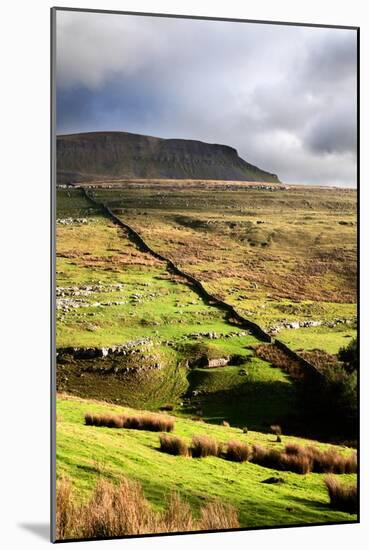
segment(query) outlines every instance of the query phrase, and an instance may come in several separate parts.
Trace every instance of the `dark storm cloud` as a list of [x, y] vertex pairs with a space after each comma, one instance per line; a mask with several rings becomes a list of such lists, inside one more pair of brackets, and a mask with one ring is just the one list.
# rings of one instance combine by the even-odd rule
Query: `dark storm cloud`
[[313, 44], [310, 50], [306, 52], [306, 59], [303, 70], [306, 79], [310, 80], [310, 85], [316, 88], [331, 87], [336, 83], [341, 85], [347, 82], [351, 84], [356, 77], [356, 43], [354, 39], [354, 33], [351, 31], [345, 31], [334, 29], [327, 29], [323, 38], [315, 44]]
[[154, 95], [144, 87], [137, 88], [135, 82], [116, 80], [118, 81], [109, 81], [108, 85], [100, 88], [98, 94], [96, 91], [80, 85], [72, 89], [60, 89], [57, 95], [57, 125], [59, 133], [74, 133], [77, 128], [79, 132], [102, 130], [121, 130], [129, 127], [133, 131], [139, 131], [142, 126], [149, 123], [154, 113], [160, 111], [161, 95]]
[[356, 135], [355, 113], [345, 111], [341, 112], [337, 109], [312, 126], [306, 134], [306, 143], [312, 151], [317, 154], [328, 153], [326, 154], [338, 153], [348, 153], [355, 154], [357, 144]]
[[227, 144], [235, 147], [243, 158], [267, 170], [277, 173], [283, 181], [327, 184], [354, 185], [356, 180], [356, 103], [356, 39], [354, 31], [235, 23], [78, 13], [58, 12], [58, 59], [57, 63], [58, 133], [98, 130], [121, 130], [167, 137], [179, 137]]

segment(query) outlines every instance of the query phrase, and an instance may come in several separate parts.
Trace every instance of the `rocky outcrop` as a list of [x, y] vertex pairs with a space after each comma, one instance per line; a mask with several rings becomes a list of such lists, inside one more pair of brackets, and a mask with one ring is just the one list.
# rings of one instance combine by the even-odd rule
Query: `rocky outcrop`
[[150, 178], [173, 179], [198, 179], [265, 182], [279, 183], [278, 177], [251, 164], [239, 157], [236, 149], [225, 145], [211, 144], [195, 140], [175, 139], [166, 139], [123, 132], [93, 132], [79, 134], [61, 135], [57, 137], [57, 184], [61, 185], [101, 179], [121, 179]]
[[[153, 341], [149, 338], [140, 338], [137, 340], [132, 340], [121, 345], [106, 347], [75, 347], [57, 348], [58, 369], [64, 363], [69, 362], [71, 358], [84, 361], [105, 358], [115, 358], [120, 356], [124, 357], [134, 356], [138, 357], [137, 364], [131, 361], [126, 365], [123, 364], [118, 367], [113, 364], [104, 367], [103, 372], [135, 373], [154, 370], [161, 370], [163, 367], [157, 357], [150, 353], [150, 350], [153, 346]], [[146, 361], [141, 360], [144, 354]], [[90, 369], [95, 370], [94, 365]]]
[[55, 222], [59, 225], [80, 225], [87, 224], [88, 222], [87, 218], [72, 218], [68, 217], [70, 218], [58, 218]]
[[225, 338], [240, 337], [248, 335], [250, 333], [247, 331], [232, 331], [230, 332], [225, 333], [207, 332], [196, 332], [186, 335], [182, 336], [189, 339], [203, 339], [201, 338], [216, 339]]
[[228, 365], [229, 361], [230, 361], [230, 357], [226, 356], [228, 357], [212, 358], [208, 358], [207, 363], [206, 365], [205, 363], [205, 368], [213, 368], [222, 367]]
[[322, 326], [326, 326], [330, 328], [334, 328], [340, 324], [344, 324], [351, 325], [355, 323], [355, 318], [337, 318], [330, 321], [310, 320], [295, 320], [291, 321], [287, 320], [283, 320], [278, 324], [269, 327], [269, 334], [274, 335], [285, 329], [295, 329], [317, 327]]
[[121, 356], [132, 355], [139, 352], [144, 348], [149, 348], [153, 346], [153, 341], [149, 338], [141, 338], [141, 339], [129, 341], [123, 344], [109, 347], [66, 347], [57, 349], [57, 355], [59, 358], [65, 356], [70, 356], [76, 359], [92, 359], [101, 358], [109, 356]]
[[[123, 287], [122, 283], [110, 285], [100, 283], [96, 284], [68, 287], [56, 287], [56, 309], [64, 313], [77, 308], [87, 308], [106, 307], [124, 305], [128, 302], [124, 300], [92, 301], [84, 299], [96, 293], [100, 294], [104, 293], [120, 291]], [[86, 313], [87, 316], [94, 316], [96, 313]]]

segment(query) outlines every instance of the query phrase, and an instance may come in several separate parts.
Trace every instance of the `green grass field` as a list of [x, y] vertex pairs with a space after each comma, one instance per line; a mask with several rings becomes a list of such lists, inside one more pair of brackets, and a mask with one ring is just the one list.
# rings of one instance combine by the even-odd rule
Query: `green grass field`
[[[355, 323], [356, 316], [356, 192], [347, 190], [303, 188], [276, 191], [250, 190], [223, 190], [218, 194], [204, 185], [199, 189], [187, 189], [181, 186], [170, 189], [157, 187], [93, 190], [97, 199], [109, 204], [116, 213], [138, 230], [152, 247], [168, 256], [176, 263], [200, 279], [209, 291], [234, 305], [241, 313], [268, 328], [285, 321], [319, 320], [329, 323], [340, 318]], [[336, 335], [327, 330], [323, 345], [326, 351], [334, 346]]]
[[[57, 286], [62, 289], [83, 288], [89, 285], [100, 285], [102, 290], [83, 296], [66, 295], [67, 303], [82, 300], [76, 308], [58, 312], [57, 347], [110, 346], [149, 337], [153, 346], [140, 351], [144, 354], [121, 358], [95, 360], [91, 371], [91, 361], [68, 361], [59, 365], [58, 390], [135, 407], [155, 408], [171, 403], [180, 415], [192, 416], [201, 408], [204, 420], [215, 422], [224, 419], [240, 426], [265, 429], [272, 423], [284, 421], [289, 411], [296, 408], [296, 388], [285, 374], [256, 357], [249, 348], [260, 343], [258, 339], [226, 321], [224, 313], [205, 303], [183, 280], [168, 273], [164, 264], [141, 252], [130, 242], [125, 233], [105, 218], [89, 214], [89, 205], [80, 198], [77, 202], [79, 216], [88, 215], [88, 225], [58, 226]], [[239, 365], [212, 369], [193, 369], [189, 372], [182, 365], [192, 354], [192, 346], [203, 346], [208, 355], [245, 357]], [[163, 364], [163, 370], [128, 377], [118, 375], [123, 366], [136, 367], [149, 362]], [[65, 199], [61, 204], [61, 213], [67, 217], [74, 215], [73, 209], [67, 210]], [[117, 374], [106, 376], [106, 368], [119, 370]], [[216, 333], [216, 340], [200, 335], [205, 333]], [[121, 285], [118, 290], [106, 292], [110, 285]], [[199, 393], [196, 397], [183, 399], [183, 394]], [[243, 369], [247, 369], [247, 377], [241, 375]], [[95, 306], [96, 302], [113, 305]]]
[[[127, 409], [94, 401], [59, 396], [57, 412], [57, 476], [69, 476], [81, 500], [86, 499], [100, 477], [116, 482], [123, 476], [139, 481], [143, 486], [146, 496], [155, 507], [162, 508], [166, 497], [172, 491], [177, 491], [196, 511], [205, 499], [217, 497], [237, 508], [241, 527], [280, 526], [284, 525], [352, 521], [357, 518], [353, 515], [329, 509], [327, 494], [321, 474], [302, 475], [285, 472], [279, 472], [250, 463], [237, 464], [220, 458], [191, 459], [163, 454], [158, 449], [158, 433], [130, 430], [118, 430], [84, 426], [84, 416], [86, 412], [103, 412], [124, 413]], [[240, 429], [213, 425], [176, 418], [175, 433], [190, 441], [193, 435], [207, 434], [223, 442], [236, 439], [252, 444], [257, 443], [278, 448], [280, 444], [274, 442], [274, 436], [251, 431], [244, 435]], [[270, 485], [261, 482], [273, 475], [283, 478], [284, 484]], [[313, 442], [283, 436], [283, 442], [298, 442], [309, 445]], [[355, 479], [354, 474], [339, 476], [347, 482]], [[341, 448], [342, 452], [347, 452], [347, 448]]]
[[[204, 303], [182, 278], [169, 274], [165, 264], [138, 250], [129, 240], [124, 232], [102, 217], [91, 216], [87, 225], [57, 226], [57, 286], [61, 289], [91, 285], [101, 286], [100, 291], [95, 291], [81, 297], [77, 294], [60, 298], [61, 305], [72, 306], [66, 311], [58, 309], [57, 347], [76, 346], [108, 346], [145, 336], [156, 337], [161, 340], [177, 340], [197, 332], [215, 332], [224, 336], [235, 329], [225, 321], [223, 312]], [[243, 344], [250, 344], [257, 341], [250, 336]], [[121, 284], [119, 289], [112, 291], [110, 287]], [[83, 213], [80, 198], [78, 212]]]
[[332, 329], [325, 327], [321, 327], [301, 328], [297, 330], [282, 330], [277, 336], [292, 349], [295, 350], [309, 350], [319, 349], [331, 354], [337, 354], [340, 348], [345, 347], [356, 335], [356, 329], [349, 326], [347, 327], [339, 327]]
[[[204, 300], [185, 279], [170, 272], [166, 263], [139, 249], [124, 230], [116, 225], [85, 197], [81, 189], [60, 189], [57, 198], [57, 347], [59, 351], [57, 370], [58, 407], [57, 418], [57, 475], [70, 477], [79, 499], [85, 501], [100, 477], [117, 483], [122, 476], [139, 481], [152, 505], [161, 510], [170, 491], [178, 491], [197, 513], [203, 501], [216, 497], [236, 507], [242, 527], [251, 527], [353, 521], [355, 516], [330, 509], [322, 474], [301, 475], [271, 470], [251, 463], [235, 464], [220, 458], [193, 459], [169, 456], [158, 451], [158, 433], [84, 426], [85, 412], [157, 411], [169, 405], [176, 420], [175, 433], [189, 441], [193, 435], [207, 434], [223, 442], [233, 439], [280, 448], [269, 433], [271, 424], [281, 424], [284, 433], [311, 436], [310, 426], [300, 421], [304, 412], [298, 383], [284, 371], [257, 356], [254, 349], [261, 341], [226, 315], [225, 311]], [[333, 356], [356, 335], [356, 195], [353, 191], [312, 189], [215, 191], [204, 184], [201, 188], [157, 185], [93, 190], [97, 199], [109, 204], [115, 213], [139, 232], [152, 248], [174, 261], [181, 268], [197, 277], [209, 292], [233, 305], [243, 316], [272, 331], [293, 350], [305, 352], [321, 350]], [[104, 348], [126, 345], [129, 352], [90, 359], [76, 358], [68, 348]], [[227, 366], [205, 368], [201, 360], [226, 359]], [[320, 321], [320, 326], [286, 328], [286, 323]], [[285, 483], [270, 486], [261, 482], [277, 474]], [[311, 445], [312, 440], [282, 435], [283, 444], [293, 440]], [[321, 438], [315, 429], [316, 438], [331, 441], [325, 432]], [[354, 474], [339, 477], [348, 481], [355, 480]], [[338, 426], [332, 436], [340, 435]], [[221, 426], [226, 420], [232, 427]]]

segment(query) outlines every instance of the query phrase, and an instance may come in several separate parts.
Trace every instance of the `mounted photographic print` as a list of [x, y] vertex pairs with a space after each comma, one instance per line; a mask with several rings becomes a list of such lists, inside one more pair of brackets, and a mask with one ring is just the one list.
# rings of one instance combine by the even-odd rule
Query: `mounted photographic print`
[[357, 457], [358, 437], [357, 242], [358, 28], [54, 8], [52, 12], [52, 259], [53, 270], [52, 347], [52, 540], [59, 541], [348, 523], [358, 522]]

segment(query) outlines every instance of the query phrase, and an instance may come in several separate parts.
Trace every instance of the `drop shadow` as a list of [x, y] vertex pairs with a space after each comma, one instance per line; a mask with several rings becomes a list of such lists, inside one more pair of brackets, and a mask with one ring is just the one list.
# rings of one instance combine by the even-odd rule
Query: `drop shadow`
[[45, 540], [49, 542], [50, 540], [50, 524], [48, 523], [21, 523], [17, 525], [22, 529], [31, 533], [35, 535], [39, 538]]

